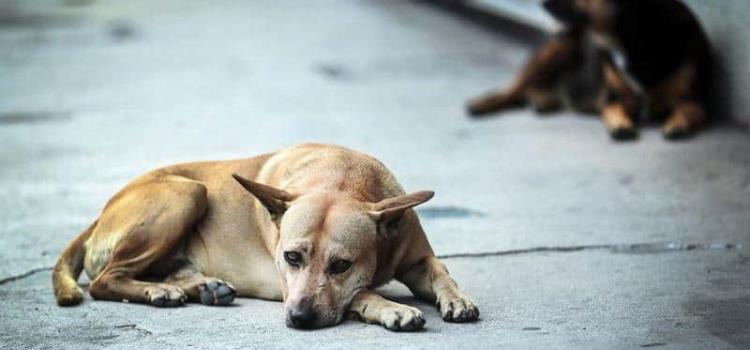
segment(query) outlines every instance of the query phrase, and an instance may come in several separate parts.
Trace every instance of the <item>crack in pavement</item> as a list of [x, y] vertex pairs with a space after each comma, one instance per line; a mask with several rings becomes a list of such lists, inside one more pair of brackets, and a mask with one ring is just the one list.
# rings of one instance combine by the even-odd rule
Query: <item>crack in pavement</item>
[[[147, 329], [141, 327], [137, 324], [129, 319], [118, 313], [113, 313], [98, 307], [95, 308], [99, 311], [107, 314], [113, 318], [121, 318], [125, 323], [114, 325], [114, 328], [120, 331], [134, 331], [138, 334], [142, 336], [150, 336], [154, 333]], [[93, 304], [91, 308], [94, 308]]]
[[0, 279], [0, 285], [1, 285], [29, 277], [37, 273], [46, 271], [50, 271], [54, 268], [52, 267], [43, 267], [39, 268], [36, 268], [28, 271], [21, 274], [15, 275], [8, 277]]
[[[110, 318], [120, 320], [112, 327], [118, 332], [113, 338], [120, 337], [119, 332], [124, 332], [132, 331], [136, 332], [137, 336], [140, 337], [152, 336], [153, 332], [147, 329], [140, 326], [136, 323], [125, 317], [120, 313], [112, 312], [108, 310], [98, 306], [91, 304], [90, 308], [95, 309], [97, 313], [101, 313], [105, 314]], [[113, 333], [108, 332], [106, 333], [110, 335], [104, 335], [107, 336], [111, 336]], [[154, 339], [148, 340], [153, 344]]]
[[[519, 249], [469, 253], [460, 253], [437, 255], [436, 257], [440, 259], [471, 258], [478, 258], [529, 254], [550, 252], [557, 253], [566, 253], [590, 250], [608, 250], [613, 253], [626, 254], [654, 254], [675, 252], [698, 251], [729, 251], [742, 249], [742, 244], [722, 243], [696, 243], [661, 242], [656, 243], [616, 244], [605, 244], [562, 246], [544, 246]], [[0, 285], [27, 278], [40, 272], [51, 271], [54, 267], [43, 267], [33, 269], [23, 273], [0, 279]]]
[[115, 329], [124, 330], [133, 330], [140, 334], [145, 335], [152, 335], [154, 334], [150, 331], [146, 329], [140, 327], [136, 324], [130, 323], [132, 324], [128, 324], [116, 325], [114, 327]]
[[534, 247], [523, 249], [519, 249], [472, 253], [460, 253], [439, 255], [436, 257], [442, 259], [465, 258], [478, 258], [502, 256], [517, 255], [549, 252], [562, 253], [576, 252], [588, 250], [608, 250], [613, 253], [628, 254], [654, 254], [675, 252], [698, 251], [725, 251], [738, 250], [742, 249], [742, 244], [722, 243], [697, 243], [659, 242], [661, 243], [612, 244], [579, 245], [573, 246], [548, 246]]

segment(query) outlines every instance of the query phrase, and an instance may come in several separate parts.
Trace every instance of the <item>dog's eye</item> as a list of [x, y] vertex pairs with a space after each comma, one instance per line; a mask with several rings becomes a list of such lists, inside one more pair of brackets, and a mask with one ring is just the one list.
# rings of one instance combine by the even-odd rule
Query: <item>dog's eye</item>
[[340, 274], [346, 271], [351, 267], [352, 263], [351, 261], [347, 260], [340, 259], [335, 261], [331, 264], [329, 268], [329, 272], [332, 274]]
[[300, 266], [302, 262], [302, 258], [300, 254], [298, 252], [290, 251], [286, 251], [288, 252], [284, 252], [284, 257], [287, 263], [293, 266], [298, 267]]

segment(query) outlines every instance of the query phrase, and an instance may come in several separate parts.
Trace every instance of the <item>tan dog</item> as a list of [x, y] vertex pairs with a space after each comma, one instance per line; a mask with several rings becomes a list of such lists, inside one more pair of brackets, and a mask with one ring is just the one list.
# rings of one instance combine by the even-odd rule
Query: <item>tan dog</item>
[[480, 314], [473, 302], [460, 290], [433, 253], [413, 207], [430, 199], [434, 194], [428, 191], [406, 194], [384, 165], [372, 157], [336, 146], [308, 144], [248, 159], [182, 164], [153, 171], [133, 181], [110, 200], [97, 220], [65, 249], [52, 275], [58, 305], [73, 305], [82, 302], [83, 294], [76, 281], [84, 268], [91, 279], [90, 293], [95, 299], [140, 302], [158, 306], [177, 306], [189, 301], [213, 305], [230, 305], [235, 295], [284, 301], [287, 325], [295, 327], [313, 328], [337, 324], [350, 312], [368, 323], [379, 323], [392, 330], [412, 330], [422, 328], [426, 320], [418, 309], [387, 300], [372, 290], [394, 278], [404, 283], [417, 297], [437, 303], [444, 320], [455, 322], [475, 321]]

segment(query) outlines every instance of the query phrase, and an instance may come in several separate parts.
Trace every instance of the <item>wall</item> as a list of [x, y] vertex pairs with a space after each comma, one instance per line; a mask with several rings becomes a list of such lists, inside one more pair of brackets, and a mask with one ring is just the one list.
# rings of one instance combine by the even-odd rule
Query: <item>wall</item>
[[719, 93], [719, 101], [724, 102], [724, 112], [746, 125], [750, 125], [750, 28], [747, 23], [750, 12], [750, 0], [688, 0], [686, 1], [699, 17], [711, 40], [715, 51], [718, 65], [717, 80], [717, 93]]

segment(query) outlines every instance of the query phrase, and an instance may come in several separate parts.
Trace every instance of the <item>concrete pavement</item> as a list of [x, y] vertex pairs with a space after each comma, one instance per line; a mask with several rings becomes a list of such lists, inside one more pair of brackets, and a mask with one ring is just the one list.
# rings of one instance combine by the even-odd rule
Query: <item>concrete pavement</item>
[[[465, 118], [462, 108], [465, 98], [508, 82], [531, 49], [525, 44], [422, 2], [326, 1], [312, 5], [281, 1], [229, 2], [133, 1], [7, 1], [0, 6], [0, 294], [0, 348], [288, 348], [301, 345], [310, 348], [392, 347], [405, 348], [462, 348], [472, 346], [523, 348], [750, 348], [750, 138], [746, 129], [722, 125], [686, 142], [672, 143], [662, 140], [657, 128], [645, 128], [637, 143], [611, 143], [597, 119], [568, 113], [540, 118], [525, 109], [479, 123]], [[384, 291], [394, 299], [416, 305], [427, 314], [426, 331], [398, 335], [376, 326], [353, 322], [310, 333], [285, 328], [279, 303], [240, 299], [235, 307], [215, 308], [194, 305], [172, 310], [88, 300], [77, 308], [61, 309], [54, 305], [48, 269], [67, 242], [92, 221], [108, 198], [135, 175], [166, 164], [193, 160], [243, 157], [306, 141], [333, 142], [370, 153], [388, 164], [407, 190], [434, 189], [438, 195], [420, 212], [432, 243], [464, 290], [476, 298], [482, 314], [480, 322], [466, 325], [444, 324], [432, 306], [415, 301], [401, 285], [388, 285]]]

